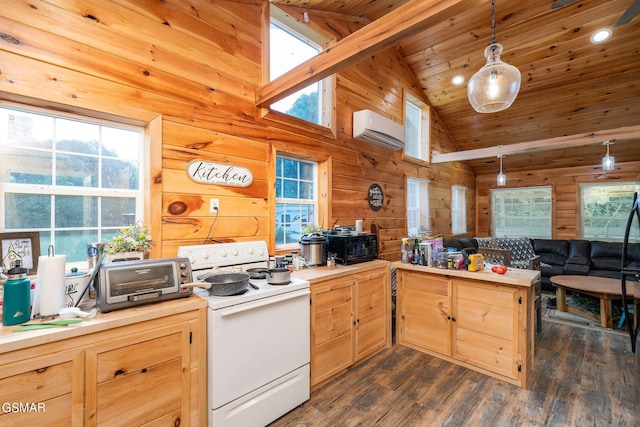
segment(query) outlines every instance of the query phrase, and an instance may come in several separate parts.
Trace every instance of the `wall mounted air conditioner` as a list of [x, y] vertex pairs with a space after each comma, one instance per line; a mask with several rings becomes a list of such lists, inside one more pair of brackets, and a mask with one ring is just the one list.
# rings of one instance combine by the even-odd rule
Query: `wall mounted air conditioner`
[[405, 128], [399, 124], [370, 110], [361, 110], [353, 113], [353, 137], [357, 139], [377, 144], [392, 150], [399, 150], [405, 146]]

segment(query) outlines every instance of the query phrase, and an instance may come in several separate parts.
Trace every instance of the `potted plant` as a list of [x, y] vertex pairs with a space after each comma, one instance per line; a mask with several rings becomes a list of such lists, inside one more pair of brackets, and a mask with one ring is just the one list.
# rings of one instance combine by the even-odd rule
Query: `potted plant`
[[143, 259], [148, 258], [150, 247], [154, 243], [152, 237], [149, 233], [147, 225], [143, 221], [139, 221], [134, 224], [127, 227], [123, 227], [118, 235], [114, 236], [111, 241], [106, 242], [104, 249], [105, 255], [105, 262], [121, 261]]

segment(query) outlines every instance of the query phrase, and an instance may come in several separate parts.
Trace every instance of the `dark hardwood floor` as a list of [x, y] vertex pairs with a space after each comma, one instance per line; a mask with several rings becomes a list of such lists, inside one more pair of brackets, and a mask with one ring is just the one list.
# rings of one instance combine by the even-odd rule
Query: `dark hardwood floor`
[[632, 353], [628, 334], [546, 320], [536, 341], [535, 364], [530, 380], [529, 389], [525, 390], [405, 347], [396, 345], [382, 352], [314, 391], [309, 401], [274, 422], [269, 426], [613, 426], [640, 426], [640, 356]]

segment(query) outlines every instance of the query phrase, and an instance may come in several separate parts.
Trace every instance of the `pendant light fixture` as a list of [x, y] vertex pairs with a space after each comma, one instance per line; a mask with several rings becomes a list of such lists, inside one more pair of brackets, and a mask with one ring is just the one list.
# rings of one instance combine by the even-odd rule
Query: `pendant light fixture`
[[521, 74], [517, 68], [501, 61], [500, 56], [503, 50], [503, 46], [497, 42], [495, 31], [495, 0], [491, 1], [491, 16], [492, 36], [490, 44], [485, 49], [484, 54], [487, 60], [485, 65], [470, 78], [468, 86], [468, 99], [473, 108], [480, 113], [491, 113], [504, 110], [511, 106], [518, 94], [521, 83]]
[[496, 156], [500, 159], [500, 171], [497, 177], [497, 185], [501, 187], [505, 186], [506, 184], [506, 176], [503, 172], [503, 170], [502, 159], [506, 156], [502, 155], [501, 155]]
[[609, 146], [614, 144], [615, 140], [610, 140], [612, 141], [605, 141], [601, 143], [606, 146], [606, 154], [602, 159], [602, 167], [604, 171], [610, 171], [614, 169], [615, 167], [615, 160], [613, 156], [610, 156], [609, 151]]

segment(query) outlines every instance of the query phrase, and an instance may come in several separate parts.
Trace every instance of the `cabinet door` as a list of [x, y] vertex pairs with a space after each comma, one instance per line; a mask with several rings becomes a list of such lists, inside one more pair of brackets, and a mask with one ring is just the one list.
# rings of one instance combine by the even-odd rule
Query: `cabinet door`
[[[3, 405], [0, 411], [0, 426], [20, 426], [34, 425], [61, 426], [82, 425], [83, 405], [83, 369], [84, 357], [82, 349], [75, 348], [67, 350], [43, 345], [38, 350], [44, 353], [53, 352], [43, 356], [25, 359], [26, 351], [16, 355], [15, 362], [4, 363], [0, 367], [0, 401]], [[31, 353], [36, 353], [31, 349]]]
[[171, 326], [155, 328], [151, 330], [126, 335], [126, 328], [121, 328], [121, 337], [91, 346], [87, 348], [87, 424], [92, 425], [119, 426], [141, 425], [152, 422], [175, 425], [181, 424], [188, 425], [190, 412], [190, 341], [188, 324], [178, 324]]
[[311, 338], [311, 386], [317, 384], [350, 366], [354, 361], [353, 343], [354, 338], [353, 288], [354, 281], [352, 278], [336, 279], [311, 285], [311, 305], [310, 316]]
[[398, 343], [422, 350], [436, 352], [445, 355], [450, 355], [450, 333], [449, 310], [450, 281], [446, 278], [407, 271], [399, 271], [397, 310], [398, 334]]
[[518, 348], [519, 312], [519, 290], [513, 287], [453, 279], [453, 352], [452, 356], [457, 359], [511, 378], [519, 378], [519, 352]]
[[383, 268], [355, 276], [356, 284], [355, 292], [356, 298], [356, 315], [355, 360], [357, 361], [382, 348], [390, 346], [390, 294], [389, 269]]

